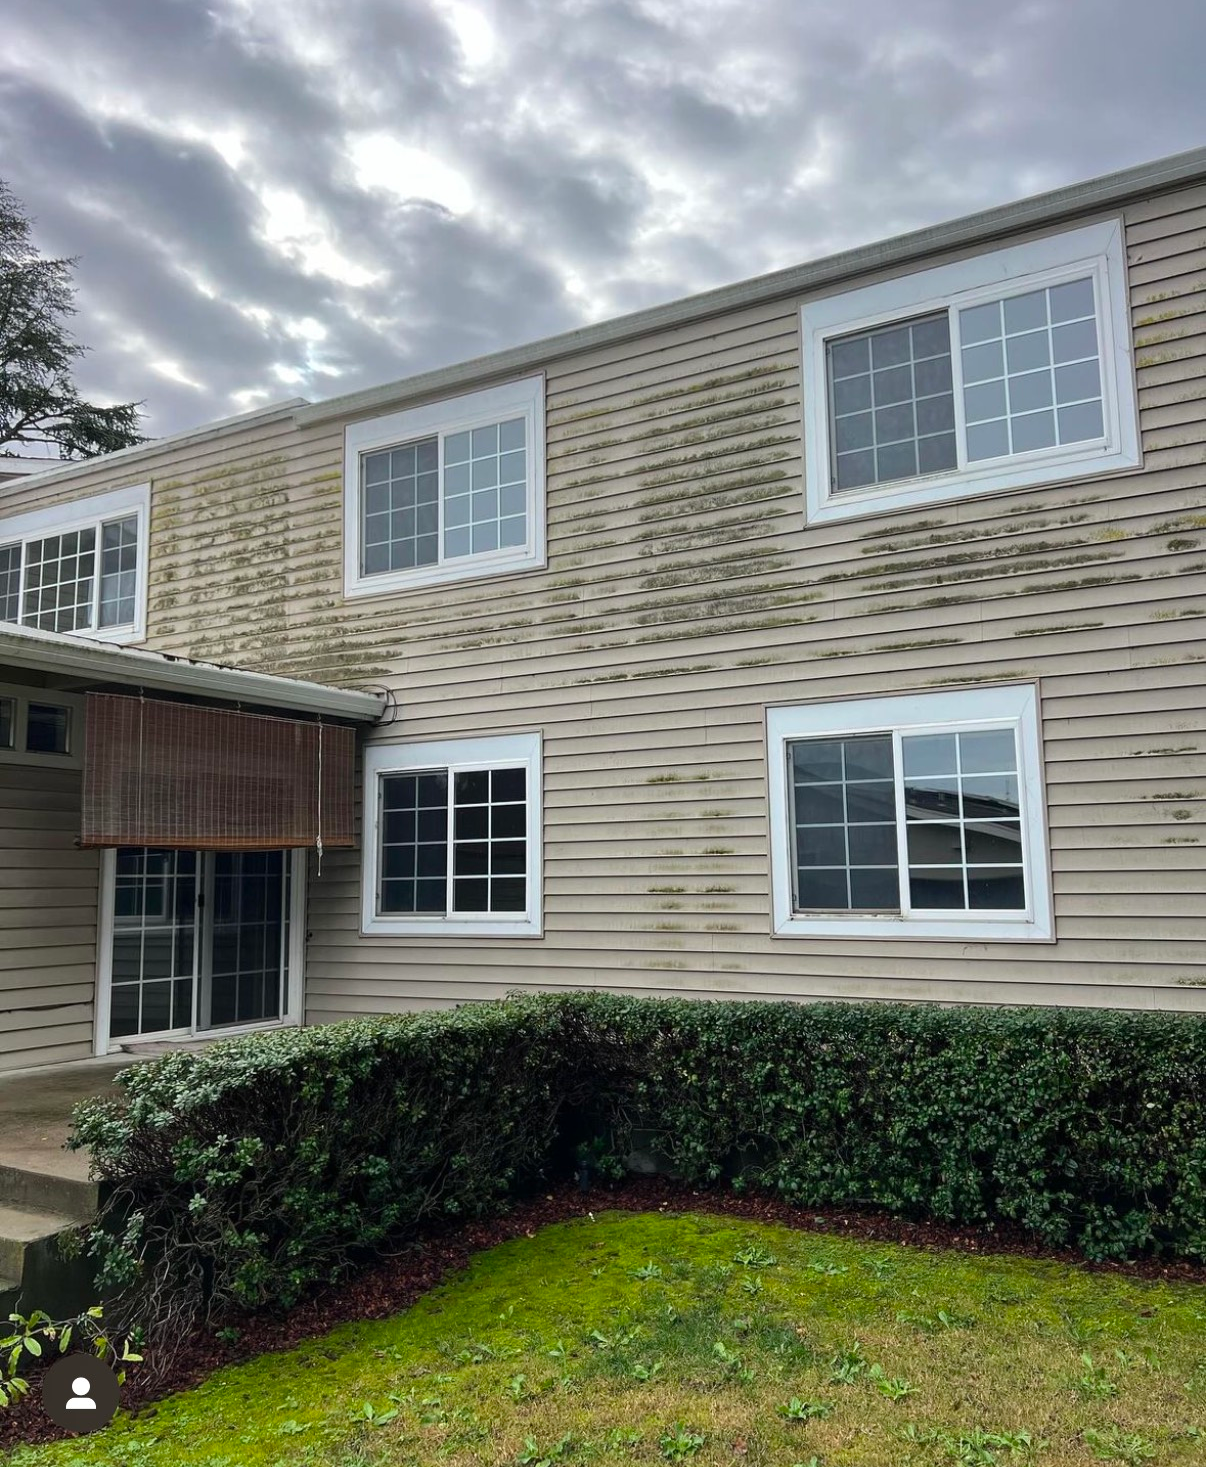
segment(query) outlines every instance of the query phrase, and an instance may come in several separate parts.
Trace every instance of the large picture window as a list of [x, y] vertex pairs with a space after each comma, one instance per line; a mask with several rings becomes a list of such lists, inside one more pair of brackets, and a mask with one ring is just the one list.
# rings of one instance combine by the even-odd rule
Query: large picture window
[[772, 709], [768, 715], [776, 931], [850, 936], [1051, 937], [1051, 917], [1039, 759], [1036, 695], [1031, 686]]
[[0, 520], [0, 620], [43, 630], [125, 642], [140, 640], [145, 633], [146, 570], [149, 490], [141, 486]]
[[349, 426], [346, 431], [345, 488], [345, 585], [348, 595], [365, 595], [538, 566], [544, 563], [543, 378], [531, 379]]
[[541, 803], [539, 738], [538, 734], [415, 745], [370, 745], [365, 754], [365, 799], [366, 821], [363, 930], [367, 933], [403, 935], [438, 934], [540, 936], [540, 859]]
[[808, 518], [821, 521], [1135, 467], [1139, 457], [1121, 225], [1115, 222], [1067, 232], [809, 302], [802, 307]]

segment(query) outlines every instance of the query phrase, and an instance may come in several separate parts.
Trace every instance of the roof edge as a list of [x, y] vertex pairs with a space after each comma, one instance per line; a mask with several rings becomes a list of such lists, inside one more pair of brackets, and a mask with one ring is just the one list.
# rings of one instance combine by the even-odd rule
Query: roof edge
[[904, 264], [954, 248], [982, 242], [1184, 184], [1206, 176], [1206, 146], [1029, 197], [870, 244], [473, 359], [296, 408], [293, 415], [298, 425], [309, 425], [474, 387], [484, 380], [522, 372], [587, 350], [624, 342], [641, 335], [787, 296], [801, 294], [879, 269]]
[[385, 695], [366, 691], [340, 689], [321, 684], [189, 659], [181, 656], [99, 642], [62, 633], [8, 624], [0, 625], [0, 661], [11, 666], [100, 681], [116, 682], [143, 689], [197, 695], [361, 722], [375, 722], [385, 709]]
[[222, 435], [262, 421], [266, 422], [277, 418], [294, 417], [297, 411], [309, 403], [304, 397], [293, 397], [267, 406], [198, 426], [95, 457], [57, 462], [50, 460], [47, 468], [36, 471], [39, 485], [68, 478], [98, 466], [120, 465], [134, 462], [159, 450], [185, 444], [193, 440]]

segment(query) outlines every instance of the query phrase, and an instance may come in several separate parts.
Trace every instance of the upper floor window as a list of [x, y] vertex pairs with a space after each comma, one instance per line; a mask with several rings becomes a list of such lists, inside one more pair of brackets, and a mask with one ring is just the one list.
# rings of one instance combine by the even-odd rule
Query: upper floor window
[[822, 521], [1135, 467], [1139, 458], [1121, 225], [1112, 221], [993, 252], [807, 303], [802, 309], [808, 517]]
[[348, 595], [364, 595], [529, 568], [544, 564], [544, 379], [537, 377], [348, 426], [345, 437], [345, 589]]
[[150, 488], [139, 486], [0, 519], [0, 620], [45, 630], [126, 642], [140, 640], [145, 634], [146, 572]]

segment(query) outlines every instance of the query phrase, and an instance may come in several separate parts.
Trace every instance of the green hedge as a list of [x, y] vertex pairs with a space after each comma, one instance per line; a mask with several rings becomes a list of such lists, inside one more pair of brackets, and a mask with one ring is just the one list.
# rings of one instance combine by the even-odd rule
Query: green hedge
[[486, 1214], [551, 1173], [566, 1175], [577, 1144], [617, 1171], [638, 1138], [688, 1181], [761, 1188], [801, 1204], [876, 1205], [904, 1215], [963, 1223], [1014, 1222], [1047, 1244], [1075, 1246], [1095, 1260], [1151, 1251], [1206, 1258], [1206, 1020], [1183, 1016], [1047, 1010], [945, 1009], [925, 1006], [701, 1003], [568, 994], [242, 1038], [122, 1071], [127, 1104], [88, 1102], [77, 1111], [75, 1143], [88, 1146], [112, 1198], [92, 1241], [105, 1289], [122, 1291], [145, 1319], [292, 1303], [311, 1283], [336, 1277], [362, 1255], [445, 1219]]

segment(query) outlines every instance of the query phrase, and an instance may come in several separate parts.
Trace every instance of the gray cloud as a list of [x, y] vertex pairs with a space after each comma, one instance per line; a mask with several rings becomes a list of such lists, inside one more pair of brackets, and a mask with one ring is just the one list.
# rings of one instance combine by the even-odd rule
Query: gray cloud
[[829, 0], [245, 0], [107, 0], [101, 27], [94, 0], [44, 0], [36, 7], [9, 5], [0, 71], [0, 171], [27, 205], [46, 252], [79, 256], [79, 337], [92, 348], [79, 375], [92, 394], [146, 401], [149, 432], [168, 432], [288, 395], [322, 397], [470, 356], [1185, 148], [1203, 140], [1206, 104], [1200, 85], [1206, 18], [1197, 0], [1150, 0], [1137, 46], [1131, 0], [1033, 0], [993, 7], [943, 0], [834, 6]]

